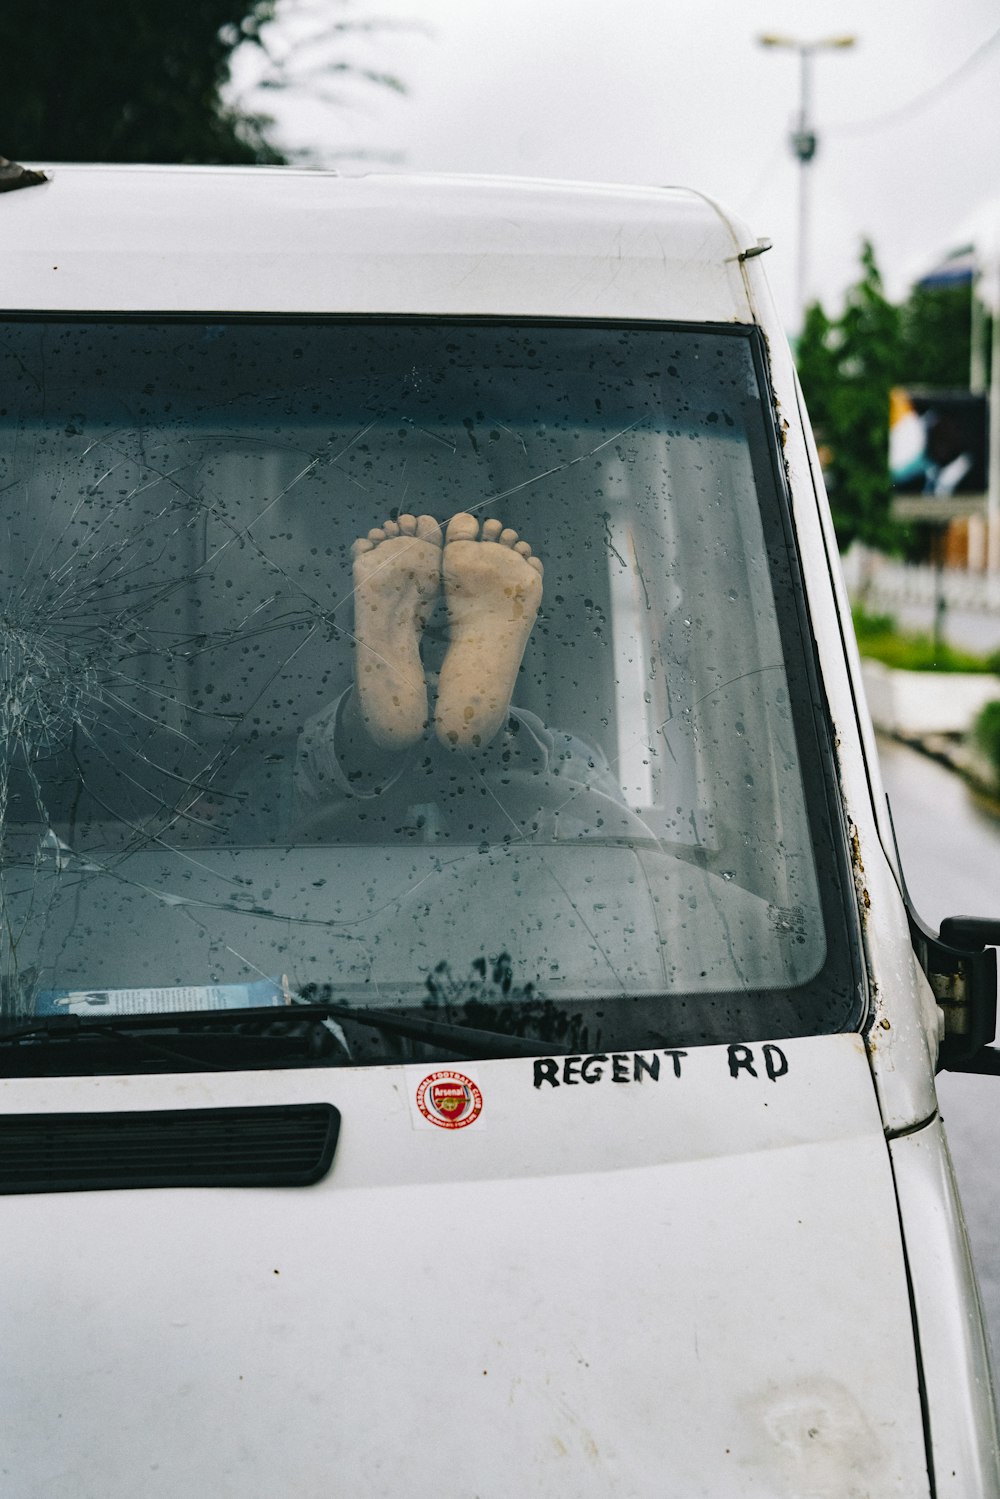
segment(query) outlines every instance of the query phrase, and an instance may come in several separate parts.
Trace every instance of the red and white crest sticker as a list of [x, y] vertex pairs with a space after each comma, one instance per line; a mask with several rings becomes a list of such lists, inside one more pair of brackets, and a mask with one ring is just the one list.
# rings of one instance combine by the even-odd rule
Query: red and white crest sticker
[[467, 1074], [444, 1068], [422, 1077], [416, 1088], [415, 1101], [421, 1117], [435, 1127], [449, 1129], [463, 1129], [474, 1123], [482, 1111], [483, 1099], [477, 1083]]

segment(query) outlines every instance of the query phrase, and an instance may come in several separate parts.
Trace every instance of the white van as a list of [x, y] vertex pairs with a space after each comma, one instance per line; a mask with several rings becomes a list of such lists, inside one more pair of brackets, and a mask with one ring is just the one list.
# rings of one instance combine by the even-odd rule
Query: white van
[[994, 1028], [996, 924], [958, 921], [934, 937], [907, 910], [815, 453], [755, 240], [709, 200], [685, 191], [301, 172], [51, 167], [44, 182], [0, 195], [0, 565], [3, 571], [2, 958], [2, 1492], [11, 1499], [398, 1499], [626, 1496], [959, 1499], [1000, 1494], [992, 1392], [981, 1315], [933, 1083], [939, 1066], [987, 1067]]

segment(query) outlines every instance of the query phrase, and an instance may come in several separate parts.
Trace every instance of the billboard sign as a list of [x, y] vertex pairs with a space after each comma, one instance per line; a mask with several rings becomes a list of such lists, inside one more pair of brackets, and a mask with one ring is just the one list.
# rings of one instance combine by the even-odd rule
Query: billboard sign
[[[986, 492], [987, 409], [986, 396], [965, 391], [930, 391], [895, 387], [890, 393], [889, 465], [895, 496], [921, 496], [930, 501], [943, 502], [982, 498]], [[963, 509], [960, 503], [955, 504], [956, 513]]]

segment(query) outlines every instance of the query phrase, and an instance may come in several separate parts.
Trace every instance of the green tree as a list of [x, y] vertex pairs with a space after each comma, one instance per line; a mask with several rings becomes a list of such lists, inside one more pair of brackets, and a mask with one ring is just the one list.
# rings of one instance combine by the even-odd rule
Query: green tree
[[855, 539], [888, 551], [900, 545], [901, 531], [890, 518], [891, 488], [888, 467], [889, 390], [899, 380], [901, 341], [899, 309], [886, 298], [872, 245], [865, 241], [861, 255], [862, 278], [848, 291], [841, 316], [831, 320], [817, 303], [808, 309], [798, 347], [798, 366], [803, 389], [824, 455], [834, 524], [840, 546], [844, 549]]
[[[0, 153], [21, 161], [73, 161], [248, 164], [283, 161], [283, 155], [269, 140], [270, 117], [236, 108], [225, 101], [233, 54], [240, 46], [255, 48], [263, 62], [257, 87], [273, 89], [293, 84], [330, 99], [332, 88], [351, 78], [399, 90], [403, 85], [391, 74], [364, 66], [350, 56], [350, 38], [385, 29], [392, 23], [340, 14], [344, 0], [327, 1], [319, 12], [301, 0], [237, 0], [111, 0], [5, 0], [0, 48]], [[279, 7], [284, 17], [301, 23], [288, 29], [297, 34], [298, 42], [281, 41], [267, 30]], [[299, 66], [300, 43], [309, 61], [306, 71]]]
[[901, 384], [953, 389], [967, 389], [969, 380], [971, 337], [971, 282], [960, 286], [935, 288], [915, 287], [900, 309], [901, 323], [900, 378]]
[[266, 120], [230, 112], [221, 100], [233, 51], [241, 42], [258, 40], [261, 26], [273, 17], [273, 0], [196, 0], [179, 7], [174, 0], [93, 0], [71, 6], [60, 0], [8, 0], [4, 7], [4, 39], [0, 54], [0, 149], [18, 160], [247, 163], [282, 160], [265, 139]]

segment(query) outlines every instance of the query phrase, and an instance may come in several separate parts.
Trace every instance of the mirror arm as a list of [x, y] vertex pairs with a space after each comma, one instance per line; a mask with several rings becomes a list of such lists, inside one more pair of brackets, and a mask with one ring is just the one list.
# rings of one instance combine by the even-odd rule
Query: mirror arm
[[960, 916], [944, 918], [937, 936], [922, 924], [908, 904], [907, 910], [913, 947], [945, 1018], [945, 1031], [938, 1058], [938, 1069], [1000, 1074], [1000, 1051], [992, 1051], [989, 1045], [996, 1035], [997, 1003], [997, 955], [993, 944], [1000, 943], [1000, 921], [987, 918]]

